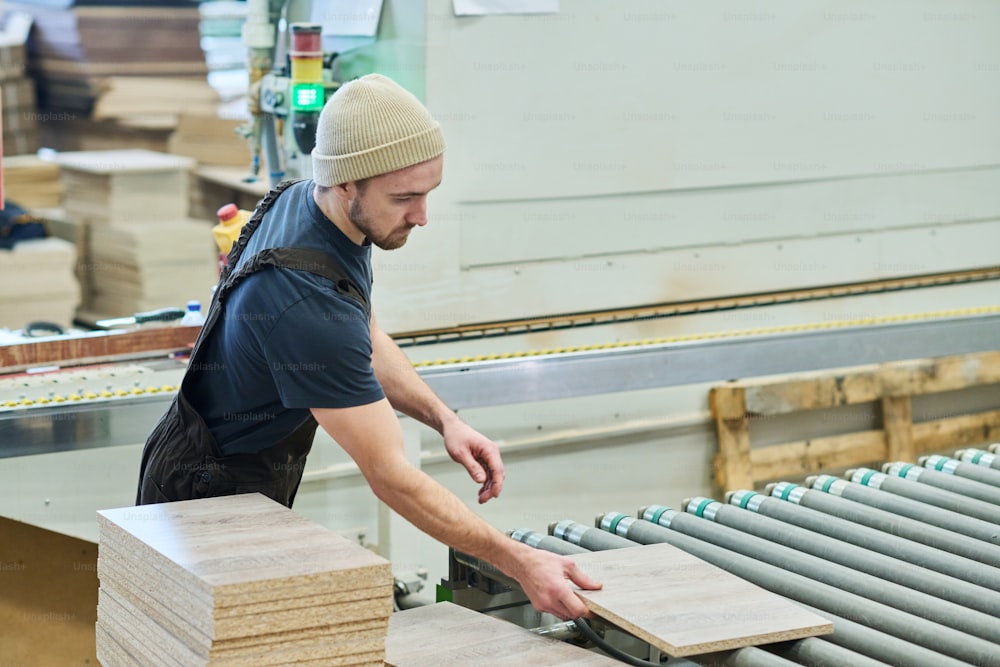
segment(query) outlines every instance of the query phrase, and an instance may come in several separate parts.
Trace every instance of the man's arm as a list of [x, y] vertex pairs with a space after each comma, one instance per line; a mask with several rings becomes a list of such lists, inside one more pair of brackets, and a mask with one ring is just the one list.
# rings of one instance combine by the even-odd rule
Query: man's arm
[[475, 482], [482, 485], [478, 495], [479, 502], [483, 503], [500, 495], [505, 475], [498, 445], [476, 431], [459, 418], [433, 391], [416, 372], [410, 361], [392, 338], [380, 329], [373, 314], [371, 323], [372, 367], [392, 407], [397, 410], [433, 428], [443, 436], [445, 447], [452, 459], [464, 466]]
[[376, 496], [415, 526], [436, 539], [456, 549], [491, 563], [519, 582], [535, 608], [568, 621], [587, 614], [586, 606], [573, 591], [570, 581], [585, 589], [600, 589], [600, 584], [583, 573], [572, 559], [532, 548], [506, 536], [476, 515], [449, 491], [407, 461], [404, 452], [402, 431], [392, 407], [386, 399], [354, 408], [311, 410], [318, 422], [356, 462]]

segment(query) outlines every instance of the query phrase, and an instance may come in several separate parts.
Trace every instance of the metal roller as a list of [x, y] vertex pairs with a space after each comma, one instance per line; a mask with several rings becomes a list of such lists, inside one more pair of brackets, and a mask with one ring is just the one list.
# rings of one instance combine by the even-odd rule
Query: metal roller
[[926, 468], [949, 474], [993, 487], [1000, 491], [1000, 469], [996, 470], [983, 466], [940, 455], [918, 457], [918, 463]]
[[1000, 591], [1000, 570], [983, 566], [978, 562], [847, 521], [798, 506], [791, 502], [784, 502], [798, 495], [798, 485], [782, 483], [774, 486], [771, 497], [758, 494], [747, 498], [740, 497], [736, 502], [745, 508], [768, 517], [818, 533], [906, 562], [914, 563], [922, 568], [949, 576], [992, 591]]
[[773, 645], [767, 648], [780, 656], [792, 660], [796, 664], [809, 665], [813, 667], [843, 667], [847, 665], [854, 667], [884, 667], [885, 663], [868, 657], [819, 637], [810, 637], [785, 644]]
[[970, 463], [978, 466], [1000, 471], [1000, 458], [995, 454], [982, 449], [967, 448], [955, 451], [955, 457], [965, 463]]
[[549, 525], [549, 533], [554, 537], [582, 547], [591, 551], [597, 551], [638, 546], [638, 544], [617, 535], [603, 531], [593, 530], [589, 526], [570, 520], [564, 520]]
[[919, 466], [911, 463], [900, 462], [884, 463], [882, 471], [888, 475], [910, 480], [947, 491], [992, 505], [996, 522], [1000, 523], [1000, 489], [971, 479], [966, 479], [934, 469]]
[[[794, 524], [773, 518], [759, 511], [761, 504], [781, 502], [753, 492], [745, 491], [731, 494], [730, 505], [705, 508], [705, 516], [716, 522], [816, 557], [834, 562], [860, 572], [993, 616], [1000, 616], [1000, 593], [970, 583], [921, 566], [920, 562], [907, 551], [905, 540], [901, 542], [900, 556], [896, 558], [830, 537], [816, 530], [816, 522], [830, 521], [830, 517], [806, 508], [792, 506], [793, 510], [802, 515]], [[686, 508], [691, 512], [693, 502]]]
[[[616, 534], [643, 544], [668, 543], [773, 592], [824, 611], [871, 627], [903, 642], [888, 642], [901, 651], [901, 658], [896, 664], [918, 667], [955, 667], [963, 663], [952, 658], [975, 664], [997, 664], [1000, 647], [983, 640], [819, 582], [713, 545], [653, 523], [624, 515], [604, 516], [601, 521], [602, 528], [616, 518]], [[675, 512], [669, 516], [661, 515], [660, 522], [679, 514]]]
[[509, 533], [510, 537], [535, 548], [556, 553], [560, 555], [571, 555], [581, 553], [587, 553], [589, 550], [558, 538], [531, 530], [525, 529], [518, 529]]
[[992, 523], [974, 518], [875, 488], [852, 482], [828, 475], [822, 475], [806, 479], [807, 484], [815, 490], [841, 497], [851, 501], [882, 510], [996, 545], [1000, 545], [1000, 530]]
[[995, 524], [1000, 523], [1000, 508], [989, 503], [915, 481], [865, 468], [847, 471], [847, 476], [852, 482], [879, 489], [931, 505], [976, 518]]
[[[732, 522], [747, 524], [761, 518], [743, 510], [706, 499], [696, 499], [690, 503], [688, 513], [673, 513], [669, 515], [669, 528], [698, 539], [839, 589], [920, 616], [944, 626], [1000, 644], [1000, 626], [993, 615], [972, 610], [948, 601], [937, 599], [931, 595], [850, 568], [797, 550], [716, 522], [725, 513]], [[653, 506], [643, 510], [642, 517], [650, 521], [662, 520], [666, 507]], [[827, 540], [823, 547], [832, 551], [839, 551], [834, 540]]]
[[[943, 528], [846, 499], [831, 491], [827, 493], [805, 487], [817, 485], [817, 477], [811, 477], [806, 479], [806, 486], [796, 488], [786, 499], [800, 506], [889, 534], [996, 567], [1000, 568], [1000, 549], [982, 541]], [[830, 476], [824, 476], [820, 485], [840, 483], [845, 485], [850, 483]], [[727, 501], [737, 504], [741, 501], [733, 502], [732, 498], [737, 494], [752, 493], [745, 490], [727, 494]]]
[[[856, 653], [878, 661], [882, 664], [901, 665], [939, 664], [944, 665], [967, 665], [936, 652], [837, 615], [825, 610], [818, 609], [807, 604], [801, 604], [804, 608], [825, 618], [834, 624], [835, 632], [822, 638], [827, 641], [849, 649]], [[853, 665], [853, 662], [846, 662], [841, 665]]]

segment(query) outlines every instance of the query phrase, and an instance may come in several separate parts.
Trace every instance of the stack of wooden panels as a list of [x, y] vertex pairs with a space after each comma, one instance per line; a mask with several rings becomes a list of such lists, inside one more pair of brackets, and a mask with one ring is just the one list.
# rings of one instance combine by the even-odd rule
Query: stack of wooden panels
[[249, 172], [251, 156], [248, 140], [239, 133], [239, 128], [250, 123], [248, 119], [235, 119], [223, 118], [213, 113], [183, 113], [179, 116], [176, 129], [168, 141], [168, 151], [173, 154], [183, 155], [195, 159], [201, 165], [221, 165], [243, 167]]
[[63, 206], [66, 218], [80, 227], [78, 276], [84, 291], [78, 319], [87, 322], [168, 306], [181, 307], [190, 299], [207, 302], [218, 277], [217, 252], [211, 234], [212, 218], [204, 222], [187, 218], [189, 174], [195, 162], [188, 158], [143, 150], [63, 152], [58, 158], [63, 183]]
[[88, 112], [102, 89], [102, 78], [110, 76], [205, 76], [207, 71], [199, 40], [197, 2], [179, 0], [127, 2], [112, 0], [23, 0], [4, 3], [7, 8], [32, 15], [35, 26], [29, 45], [32, 70], [38, 83], [45, 108]]
[[9, 13], [3, 16], [0, 32], [0, 106], [2, 110], [2, 139], [4, 156], [36, 152], [39, 146], [38, 119], [35, 85], [34, 81], [26, 75], [27, 55], [27, 40], [31, 25], [31, 16], [19, 13]]
[[194, 166], [194, 162], [187, 158], [140, 149], [130, 150], [66, 152], [58, 156], [63, 186], [63, 203], [70, 218], [81, 223], [94, 224], [117, 224], [169, 220], [187, 217], [188, 173]]
[[80, 271], [86, 273], [89, 287], [85, 321], [92, 319], [94, 314], [120, 313], [124, 315], [169, 306], [183, 307], [188, 300], [198, 300], [204, 305], [210, 300], [211, 288], [218, 281], [217, 255], [216, 245], [210, 234], [210, 225], [198, 220], [180, 219], [170, 222], [150, 222], [131, 225], [90, 225], [87, 232], [88, 263], [80, 265]]
[[15, 155], [3, 157], [3, 177], [6, 199], [28, 210], [53, 209], [61, 205], [61, 186], [59, 166], [55, 162], [41, 159], [36, 155]]
[[80, 297], [80, 287], [74, 275], [76, 253], [73, 244], [57, 237], [21, 241], [11, 250], [0, 250], [0, 276], [6, 287], [0, 291], [0, 327], [19, 329], [34, 321], [50, 322], [65, 327], [70, 325]]
[[238, 666], [300, 664], [349, 665], [382, 665], [392, 605], [392, 573], [387, 560], [258, 494], [243, 495], [98, 511], [99, 528], [97, 653], [102, 665], [227, 665]]

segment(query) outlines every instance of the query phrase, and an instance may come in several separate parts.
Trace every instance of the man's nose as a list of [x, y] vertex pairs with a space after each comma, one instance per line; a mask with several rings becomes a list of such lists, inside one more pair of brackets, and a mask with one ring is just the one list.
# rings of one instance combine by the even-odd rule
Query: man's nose
[[407, 218], [407, 222], [415, 225], [422, 226], [426, 225], [428, 221], [427, 214], [427, 202], [426, 197], [418, 197], [415, 201], [408, 213]]

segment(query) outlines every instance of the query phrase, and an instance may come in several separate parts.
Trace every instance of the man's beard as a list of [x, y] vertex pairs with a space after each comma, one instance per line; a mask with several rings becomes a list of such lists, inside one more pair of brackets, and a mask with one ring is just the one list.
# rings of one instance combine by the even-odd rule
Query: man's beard
[[408, 233], [412, 226], [405, 228], [393, 230], [381, 237], [374, 235], [373, 222], [362, 206], [360, 198], [356, 198], [351, 201], [349, 212], [349, 219], [353, 225], [363, 232], [368, 239], [376, 246], [384, 250], [393, 250], [402, 247], [408, 239]]

